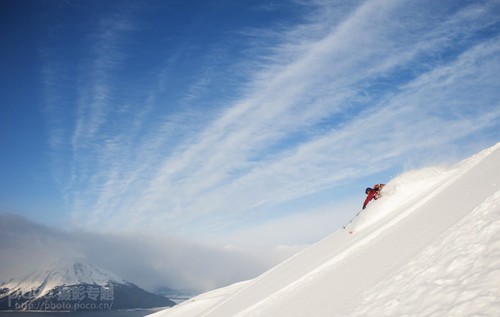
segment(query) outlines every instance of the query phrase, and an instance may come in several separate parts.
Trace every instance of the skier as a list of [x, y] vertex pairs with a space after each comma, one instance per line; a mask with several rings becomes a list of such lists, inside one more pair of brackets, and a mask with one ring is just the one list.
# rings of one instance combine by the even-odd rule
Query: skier
[[373, 199], [377, 200], [380, 197], [381, 193], [380, 194], [381, 189], [386, 185], [384, 184], [378, 184], [374, 185], [374, 188], [366, 188], [365, 192], [367, 195], [363, 205], [363, 209], [365, 209], [369, 202]]

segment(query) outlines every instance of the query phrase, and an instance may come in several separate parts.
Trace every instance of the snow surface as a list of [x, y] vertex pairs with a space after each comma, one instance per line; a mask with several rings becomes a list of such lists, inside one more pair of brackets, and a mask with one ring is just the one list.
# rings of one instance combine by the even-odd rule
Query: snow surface
[[339, 230], [255, 279], [203, 294], [172, 308], [150, 315], [156, 317], [187, 317], [191, 316], [218, 317], [266, 316], [271, 317], [312, 316], [491, 316], [500, 316], [500, 143], [450, 168], [431, 168], [408, 172], [390, 181], [384, 189], [382, 198], [374, 202], [345, 230]]
[[111, 282], [121, 284], [127, 284], [127, 282], [118, 277], [113, 273], [97, 267], [91, 264], [86, 258], [77, 256], [78, 257], [62, 257], [51, 263], [48, 267], [40, 269], [25, 276], [20, 278], [16, 278], [0, 285], [0, 288], [8, 288], [11, 292], [20, 291], [24, 293], [34, 290], [38, 290], [36, 298], [42, 297], [57, 286], [66, 286], [82, 284], [90, 284], [102, 286], [106, 286]]

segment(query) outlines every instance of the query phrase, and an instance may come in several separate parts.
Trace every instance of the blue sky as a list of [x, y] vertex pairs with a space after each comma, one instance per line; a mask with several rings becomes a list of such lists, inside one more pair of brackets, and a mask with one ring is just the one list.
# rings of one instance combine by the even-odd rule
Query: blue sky
[[49, 225], [103, 233], [135, 232], [198, 241], [227, 248], [264, 249], [308, 244], [339, 228], [362, 204], [364, 188], [378, 182], [384, 182], [410, 168], [453, 162], [500, 141], [500, 6], [498, 1], [323, 1], [27, 1], [5, 1], [1, 2], [0, 146], [0, 210]]

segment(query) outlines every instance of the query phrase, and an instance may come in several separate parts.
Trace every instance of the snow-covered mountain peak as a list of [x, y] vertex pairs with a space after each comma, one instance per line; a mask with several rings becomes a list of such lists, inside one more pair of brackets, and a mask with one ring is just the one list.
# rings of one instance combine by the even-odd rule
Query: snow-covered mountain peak
[[83, 284], [90, 284], [94, 285], [105, 286], [111, 283], [124, 284], [128, 283], [113, 273], [98, 267], [90, 263], [85, 257], [79, 256], [72, 256], [58, 258], [49, 265], [41, 268], [23, 277], [11, 279], [10, 281], [1, 285], [0, 288], [7, 288], [11, 290], [24, 291], [38, 290], [37, 293], [39, 297], [43, 296], [52, 289], [58, 286], [65, 286]]
[[64, 285], [79, 284], [89, 284], [104, 285], [110, 282], [123, 283], [127, 283], [112, 272], [99, 268], [88, 261], [85, 257], [79, 256], [75, 257], [64, 257], [60, 258], [54, 262], [50, 270], [56, 274], [52, 276], [60, 278], [60, 280]]
[[21, 278], [13, 279], [6, 283], [0, 285], [0, 310], [32, 310], [36, 311], [55, 310], [97, 310], [140, 308], [168, 307], [176, 304], [166, 297], [151, 293], [130, 282], [125, 281], [114, 274], [98, 267], [89, 262], [86, 258], [78, 256], [76, 257], [65, 257], [56, 259], [51, 264]]

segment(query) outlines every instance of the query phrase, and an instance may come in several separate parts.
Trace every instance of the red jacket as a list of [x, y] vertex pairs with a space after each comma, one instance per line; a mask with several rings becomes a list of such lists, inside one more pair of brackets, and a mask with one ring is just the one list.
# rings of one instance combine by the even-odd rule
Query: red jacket
[[368, 203], [373, 199], [377, 200], [380, 196], [380, 193], [381, 189], [386, 185], [384, 184], [378, 184], [374, 185], [374, 188], [369, 191], [363, 205], [363, 209], [365, 209]]

